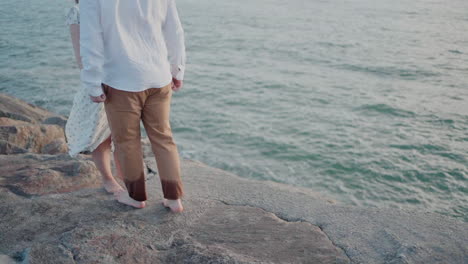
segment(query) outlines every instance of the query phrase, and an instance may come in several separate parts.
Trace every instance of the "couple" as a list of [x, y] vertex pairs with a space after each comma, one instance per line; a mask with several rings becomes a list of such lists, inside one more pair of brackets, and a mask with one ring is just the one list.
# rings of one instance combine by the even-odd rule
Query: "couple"
[[[73, 105], [65, 129], [71, 157], [81, 152], [90, 151], [94, 162], [103, 177], [103, 186], [108, 192], [113, 193], [119, 202], [138, 208], [144, 208], [147, 198], [145, 180], [145, 173], [140, 136], [140, 120], [144, 125], [156, 160], [164, 197], [163, 204], [174, 212], [183, 212], [181, 200], [184, 193], [182, 184], [178, 150], [173, 138], [169, 120], [172, 92], [182, 88], [185, 63], [185, 53], [184, 34], [174, 0], [123, 0], [119, 1], [93, 0], [75, 0], [74, 6], [66, 14], [76, 59], [81, 71], [82, 89], [75, 95]], [[110, 165], [112, 144], [114, 148], [114, 158], [117, 175], [125, 183], [125, 189], [113, 178]]]

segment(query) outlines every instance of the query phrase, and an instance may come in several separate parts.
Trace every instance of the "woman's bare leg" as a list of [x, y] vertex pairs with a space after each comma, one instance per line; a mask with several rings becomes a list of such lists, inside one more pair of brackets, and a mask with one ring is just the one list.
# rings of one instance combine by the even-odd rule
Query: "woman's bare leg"
[[[110, 193], [115, 193], [122, 190], [124, 189], [117, 183], [112, 174], [111, 167], [111, 158], [110, 154], [111, 150], [111, 141], [110, 136], [96, 148], [92, 153], [92, 158], [97, 168], [100, 172], [103, 178], [103, 188]], [[120, 177], [118, 167], [117, 169], [117, 173]]]

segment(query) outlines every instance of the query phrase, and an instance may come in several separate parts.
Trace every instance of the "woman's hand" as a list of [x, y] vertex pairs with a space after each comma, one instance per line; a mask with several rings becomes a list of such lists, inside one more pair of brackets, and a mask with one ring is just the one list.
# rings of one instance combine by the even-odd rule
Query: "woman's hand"
[[96, 103], [100, 103], [105, 101], [106, 99], [106, 98], [105, 94], [103, 94], [101, 95], [96, 97], [92, 96], [90, 96], [91, 100]]

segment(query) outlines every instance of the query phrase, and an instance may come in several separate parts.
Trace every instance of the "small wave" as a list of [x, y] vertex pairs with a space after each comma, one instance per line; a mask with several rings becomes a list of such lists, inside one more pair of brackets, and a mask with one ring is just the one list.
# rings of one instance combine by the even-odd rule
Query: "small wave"
[[449, 96], [450, 99], [459, 101], [463, 101], [464, 99], [462, 97], [456, 96]]
[[175, 127], [172, 129], [174, 133], [195, 133], [200, 132], [200, 129], [193, 127]]
[[436, 155], [450, 160], [458, 163], [462, 164], [466, 163], [466, 159], [464, 155], [460, 153], [455, 153], [454, 150], [447, 149], [446, 147], [436, 145], [432, 144], [417, 144], [413, 145], [403, 144], [390, 144], [389, 147], [398, 149], [403, 150], [413, 150], [418, 152], [424, 155], [428, 154], [432, 155]]
[[447, 128], [461, 131], [465, 131], [467, 126], [468, 126], [468, 115], [457, 114], [453, 114], [449, 117], [443, 117], [433, 114], [429, 115], [427, 115], [421, 116], [421, 120], [439, 128], [443, 127]]
[[409, 111], [392, 107], [386, 104], [371, 104], [369, 105], [364, 105], [357, 108], [356, 109], [356, 110], [368, 113], [374, 113], [387, 115], [399, 117], [414, 117], [416, 113]]
[[458, 54], [462, 54], [464, 53], [458, 50], [447, 50], [451, 53]]
[[338, 65], [334, 67], [341, 69], [372, 74], [382, 77], [387, 77], [407, 79], [417, 79], [417, 77], [423, 77], [421, 78], [438, 76], [439, 74], [432, 72], [426, 71], [419, 69], [406, 69], [388, 66], [389, 67], [380, 66], [382, 67], [376, 66], [365, 66], [346, 64]]
[[412, 15], [416, 15], [420, 14], [420, 13], [413, 11], [405, 11], [407, 12], [403, 12], [403, 14]]
[[398, 144], [391, 144], [390, 147], [399, 149], [404, 150], [415, 150], [420, 152], [427, 151], [447, 151], [447, 149], [443, 147], [435, 145], [429, 144], [418, 145]]
[[436, 126], [443, 126], [449, 128], [455, 129], [456, 127], [456, 121], [452, 119], [446, 119], [434, 118], [436, 119], [432, 119], [428, 120], [428, 124], [429, 123]]
[[344, 44], [328, 42], [317, 42], [316, 44], [320, 46], [329, 47], [347, 48], [349, 48], [354, 46], [356, 45], [350, 44]]

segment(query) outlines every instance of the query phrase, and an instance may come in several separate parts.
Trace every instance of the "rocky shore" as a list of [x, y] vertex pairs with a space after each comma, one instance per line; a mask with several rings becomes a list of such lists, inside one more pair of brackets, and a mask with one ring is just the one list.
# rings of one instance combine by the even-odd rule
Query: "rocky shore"
[[186, 195], [184, 202], [185, 212], [175, 215], [161, 205], [162, 195], [156, 166], [147, 141], [143, 140], [146, 163], [148, 167], [147, 184], [149, 199], [145, 209], [134, 209], [117, 202], [100, 187], [100, 176], [88, 154], [74, 158], [68, 157], [63, 128], [66, 118], [0, 93], [0, 263], [244, 263], [460, 263], [468, 263], [468, 224], [459, 220], [433, 213], [416, 212], [385, 208], [364, 208], [341, 205], [306, 189], [293, 187], [272, 182], [249, 180], [192, 160], [182, 160], [182, 174]]

